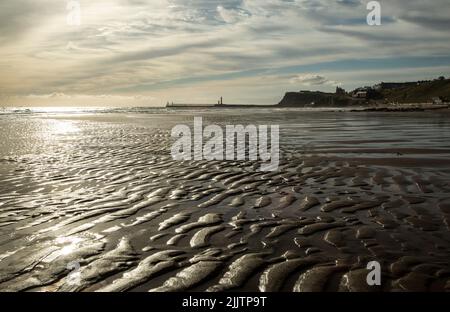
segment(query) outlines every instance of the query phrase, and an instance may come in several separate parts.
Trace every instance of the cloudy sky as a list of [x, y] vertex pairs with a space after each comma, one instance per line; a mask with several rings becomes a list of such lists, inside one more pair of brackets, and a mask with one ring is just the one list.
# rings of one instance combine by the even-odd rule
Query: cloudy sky
[[382, 26], [368, 26], [366, 22], [367, 10], [365, 0], [230, 0], [226, 1], [206, 0], [78, 0], [81, 10], [81, 22], [80, 26], [67, 24], [67, 0], [6, 0], [0, 2], [0, 106], [35, 105], [153, 105], [163, 105], [168, 101], [187, 103], [212, 103], [222, 95], [227, 103], [277, 103], [285, 92], [306, 89], [330, 91], [339, 85], [347, 89], [379, 82], [426, 79], [450, 74], [450, 0], [381, 0]]

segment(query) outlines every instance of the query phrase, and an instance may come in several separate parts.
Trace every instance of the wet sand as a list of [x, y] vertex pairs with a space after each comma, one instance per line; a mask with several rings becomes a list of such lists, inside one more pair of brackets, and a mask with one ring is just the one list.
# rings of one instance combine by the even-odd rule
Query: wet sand
[[[367, 113], [299, 112], [265, 109], [250, 115], [236, 110], [219, 112], [198, 111], [144, 114], [41, 114], [0, 116], [0, 281], [0, 291], [384, 291], [444, 291], [450, 289], [450, 122], [449, 115], [434, 113]], [[260, 165], [257, 161], [173, 161], [169, 153], [171, 143], [170, 128], [181, 122], [192, 126], [193, 116], [203, 116], [205, 124], [279, 124], [282, 154], [279, 172], [257, 172]], [[369, 287], [366, 282], [367, 262], [379, 261], [382, 268], [382, 286]]]

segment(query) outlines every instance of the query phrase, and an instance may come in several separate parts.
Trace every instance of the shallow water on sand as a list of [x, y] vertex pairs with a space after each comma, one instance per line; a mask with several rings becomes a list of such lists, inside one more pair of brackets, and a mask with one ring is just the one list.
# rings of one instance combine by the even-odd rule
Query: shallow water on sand
[[[447, 113], [381, 113], [321, 112], [294, 110], [233, 110], [199, 111], [118, 111], [36, 112], [0, 114], [0, 291], [173, 291], [178, 290], [201, 291], [418, 291], [422, 290], [441, 291], [450, 288], [450, 117]], [[205, 124], [280, 124], [281, 163], [278, 172], [258, 172], [259, 163], [248, 161], [173, 161], [169, 153], [171, 144], [170, 128], [181, 123], [192, 126], [194, 116], [202, 116]], [[366, 264], [374, 259], [382, 264], [382, 283], [380, 287], [368, 287]]]

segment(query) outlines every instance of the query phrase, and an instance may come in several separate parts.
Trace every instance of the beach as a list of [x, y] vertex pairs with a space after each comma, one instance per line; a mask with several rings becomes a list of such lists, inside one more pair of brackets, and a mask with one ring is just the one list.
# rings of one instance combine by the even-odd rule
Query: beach
[[[286, 291], [450, 291], [450, 116], [448, 112], [343, 112], [308, 109], [256, 109], [245, 109], [145, 110], [13, 111], [0, 114], [0, 291]], [[259, 172], [260, 161], [176, 161], [170, 156], [171, 128], [179, 124], [191, 125], [196, 116], [202, 117], [205, 125], [253, 124], [280, 125], [280, 163], [277, 172]], [[381, 286], [370, 286], [366, 283], [367, 265], [371, 260], [381, 263]]]

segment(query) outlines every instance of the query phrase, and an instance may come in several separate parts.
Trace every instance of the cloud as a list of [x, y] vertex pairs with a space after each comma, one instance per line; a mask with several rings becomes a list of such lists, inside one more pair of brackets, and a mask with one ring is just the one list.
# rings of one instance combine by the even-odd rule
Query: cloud
[[244, 20], [250, 17], [251, 13], [247, 11], [246, 10], [233, 8], [234, 9], [228, 9], [224, 8], [221, 4], [217, 7], [217, 11], [221, 19], [225, 22], [231, 24], [239, 22]]
[[359, 0], [337, 0], [337, 3], [345, 6], [353, 7], [361, 5], [362, 2]]
[[315, 74], [300, 74], [290, 78], [290, 83], [292, 84], [296, 84], [306, 86], [315, 86], [328, 85], [335, 86], [340, 85], [340, 84], [334, 81], [330, 80], [323, 76]]
[[426, 16], [414, 15], [411, 14], [407, 15], [403, 15], [401, 18], [405, 21], [435, 30], [446, 32], [450, 29], [450, 17]]

